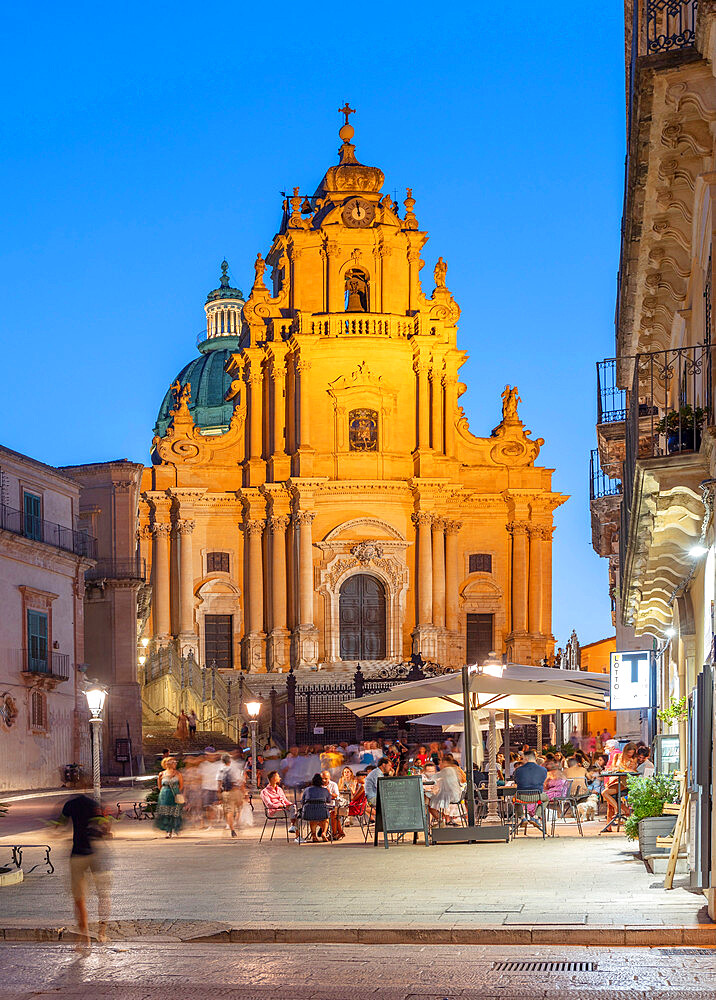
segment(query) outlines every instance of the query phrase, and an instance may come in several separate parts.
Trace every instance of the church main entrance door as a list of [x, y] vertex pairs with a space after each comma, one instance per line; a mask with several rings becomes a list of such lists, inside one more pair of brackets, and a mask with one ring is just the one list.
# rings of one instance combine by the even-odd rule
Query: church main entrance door
[[378, 579], [367, 574], [357, 574], [345, 581], [341, 587], [339, 597], [340, 655], [343, 660], [378, 660], [386, 657], [386, 603], [384, 587]]

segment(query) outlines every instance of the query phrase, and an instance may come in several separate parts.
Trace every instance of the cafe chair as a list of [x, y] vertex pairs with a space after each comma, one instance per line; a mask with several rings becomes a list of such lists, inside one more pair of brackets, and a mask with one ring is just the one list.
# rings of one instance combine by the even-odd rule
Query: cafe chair
[[[310, 821], [303, 818], [303, 807], [301, 806], [296, 813], [295, 824], [298, 834], [298, 844], [310, 843]], [[322, 842], [328, 842], [333, 846], [334, 839], [332, 834], [331, 825], [329, 820], [324, 839]]]
[[[518, 835], [520, 826], [524, 825], [524, 833], [527, 834], [527, 828], [530, 824], [542, 832], [542, 839], [546, 839], [546, 813], [544, 808], [543, 793], [538, 790], [518, 790], [515, 794], [514, 804], [513, 837]], [[530, 807], [534, 807], [532, 812], [530, 814]]]
[[289, 833], [289, 821], [287, 809], [281, 809], [271, 810], [275, 814], [270, 816], [268, 807], [264, 806], [265, 819], [259, 839], [259, 843], [261, 843], [268, 824], [272, 823], [270, 838], [268, 839], [272, 842], [277, 823], [281, 822], [285, 823], [286, 842], [290, 842]]
[[549, 799], [545, 804], [547, 818], [551, 817], [551, 836], [554, 837], [557, 819], [559, 816], [565, 823], [567, 810], [571, 810], [573, 816], [576, 820], [577, 826], [580, 836], [584, 836], [581, 822], [581, 818], [577, 807], [578, 797], [574, 795], [572, 790], [574, 782], [570, 780], [565, 780], [563, 788], [559, 795]]

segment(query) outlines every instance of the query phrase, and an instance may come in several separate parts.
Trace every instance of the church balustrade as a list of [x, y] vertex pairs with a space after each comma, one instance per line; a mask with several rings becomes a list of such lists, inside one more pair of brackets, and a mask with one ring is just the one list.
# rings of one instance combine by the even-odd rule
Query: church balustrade
[[308, 319], [308, 332], [315, 335], [326, 336], [378, 336], [392, 338], [406, 338], [417, 334], [416, 318], [375, 313], [355, 313], [333, 314], [315, 314]]

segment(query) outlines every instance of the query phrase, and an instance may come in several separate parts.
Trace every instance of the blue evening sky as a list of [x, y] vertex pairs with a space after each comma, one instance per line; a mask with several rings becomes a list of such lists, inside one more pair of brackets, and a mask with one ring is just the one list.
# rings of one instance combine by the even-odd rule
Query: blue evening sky
[[461, 376], [469, 388], [462, 401], [474, 433], [487, 435], [500, 418], [500, 393], [507, 382], [519, 386], [522, 418], [545, 442], [540, 461], [555, 470], [554, 487], [572, 498], [557, 512], [554, 551], [554, 632], [561, 646], [574, 626], [583, 644], [611, 634], [606, 565], [591, 550], [588, 498], [589, 449], [594, 446], [595, 360], [613, 354], [613, 323], [624, 157], [623, 3], [610, 0], [598, 6], [555, 0], [550, 4], [391, 3], [374, 9], [278, 2], [271, 5], [196, 3], [57, 4], [41, 1], [4, 8], [0, 101], [3, 126], [0, 298], [4, 348], [2, 443], [54, 465], [124, 458], [147, 462], [156, 411], [172, 378], [194, 355], [207, 291], [216, 286], [221, 258], [227, 256], [233, 281], [247, 293], [257, 250], [265, 253], [280, 222], [281, 189], [312, 191], [337, 154], [340, 104], [351, 102], [358, 159], [385, 170], [387, 191], [413, 189], [419, 225], [429, 233], [423, 276], [430, 289], [435, 259], [441, 254], [449, 263], [448, 284], [461, 306], [460, 343], [470, 354]]

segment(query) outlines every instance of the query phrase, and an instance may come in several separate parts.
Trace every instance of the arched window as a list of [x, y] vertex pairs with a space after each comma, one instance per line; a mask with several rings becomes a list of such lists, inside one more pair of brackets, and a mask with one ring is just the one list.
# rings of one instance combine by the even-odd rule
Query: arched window
[[346, 295], [345, 312], [369, 312], [369, 276], [362, 268], [354, 267], [347, 271], [345, 277], [345, 289]]
[[36, 690], [31, 692], [30, 716], [31, 726], [33, 730], [47, 731], [47, 723], [47, 697], [44, 691]]

